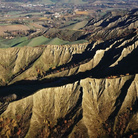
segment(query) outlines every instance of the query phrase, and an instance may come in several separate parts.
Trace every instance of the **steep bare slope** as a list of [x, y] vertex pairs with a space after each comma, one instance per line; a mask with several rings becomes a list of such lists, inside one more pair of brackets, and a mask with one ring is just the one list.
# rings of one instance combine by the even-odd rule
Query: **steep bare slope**
[[[23, 99], [14, 102], [9, 105], [6, 111], [2, 114], [1, 119], [2, 120], [1, 124], [4, 125], [5, 123], [5, 127], [1, 128], [1, 136], [10, 135], [17, 136], [19, 131], [20, 137], [44, 137], [42, 136], [51, 137], [63, 137], [67, 136], [76, 138], [76, 136], [80, 137], [85, 136], [94, 137], [107, 135], [112, 136], [121, 136], [126, 134], [130, 134], [138, 129], [137, 123], [138, 124], [137, 120], [138, 116], [137, 111], [137, 99], [138, 75], [133, 75], [131, 76], [122, 77], [114, 79], [97, 79], [87, 78], [77, 82], [58, 87], [49, 88], [45, 88], [38, 90], [35, 94]], [[10, 121], [15, 123], [10, 128], [10, 124], [6, 124], [7, 119]], [[7, 129], [11, 132], [8, 135]]]
[[[0, 128], [0, 137], [24, 137], [28, 138], [49, 137], [67, 137], [71, 138], [88, 137], [126, 137], [133, 136], [137, 137], [138, 125], [138, 113], [137, 109], [138, 89], [138, 43], [137, 26], [138, 28], [137, 20], [134, 20], [135, 17], [130, 18], [132, 13], [128, 16], [130, 21], [128, 25], [124, 24], [120, 29], [124, 28], [124, 31], [128, 29], [127, 27], [131, 25], [131, 31], [122, 36], [116, 36], [112, 39], [113, 35], [111, 32], [111, 39], [108, 37], [104, 37], [104, 39], [94, 39], [94, 33], [96, 38], [97, 38], [96, 33], [100, 33], [100, 30], [96, 30], [103, 21], [95, 27], [95, 32], [89, 34], [89, 43], [74, 45], [63, 45], [65, 46], [50, 45], [33, 48], [29, 47], [0, 49]], [[108, 31], [108, 35], [109, 37], [111, 31], [118, 27], [117, 26], [107, 29], [105, 23], [101, 30], [101, 35]], [[110, 21], [108, 25], [109, 27], [112, 23]], [[116, 20], [119, 22], [120, 17]], [[134, 16], [137, 12], [133, 12]], [[121, 16], [122, 20], [125, 16]]]

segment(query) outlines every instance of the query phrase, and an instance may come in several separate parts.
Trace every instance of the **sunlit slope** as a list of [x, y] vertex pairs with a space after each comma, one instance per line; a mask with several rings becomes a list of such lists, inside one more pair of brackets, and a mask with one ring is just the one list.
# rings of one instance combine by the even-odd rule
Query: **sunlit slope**
[[84, 27], [84, 26], [89, 22], [85, 20], [83, 21], [69, 25], [66, 26], [61, 29], [64, 29], [77, 30], [78, 30]]
[[[118, 16], [110, 14], [109, 15], [97, 20], [90, 20], [88, 24], [83, 29], [85, 32], [84, 36], [88, 38], [90, 42], [81, 44], [81, 42], [85, 40], [76, 39], [78, 44], [72, 45], [53, 45], [54, 43], [59, 44], [63, 42], [63, 40], [58, 39], [61, 32], [55, 34], [55, 37], [37, 36], [30, 35], [30, 39], [26, 38], [9, 40], [7, 38], [7, 43], [2, 38], [1, 42], [5, 45], [12, 45], [12, 48], [0, 48], [0, 131], [0, 136], [3, 138], [7, 137], [34, 138], [42, 138], [46, 137], [55, 138], [62, 138], [66, 137], [71, 138], [92, 138], [115, 137], [119, 138], [126, 137], [137, 137], [138, 119], [137, 105], [138, 105], [137, 95], [138, 91], [138, 29], [137, 18], [138, 10], [134, 11], [128, 12], [128, 14]], [[27, 47], [15, 47], [17, 46], [15, 42], [21, 43], [18, 46], [26, 43]], [[42, 46], [34, 46], [39, 44]], [[64, 41], [66, 44], [69, 41]], [[44, 45], [46, 42], [48, 45]]]

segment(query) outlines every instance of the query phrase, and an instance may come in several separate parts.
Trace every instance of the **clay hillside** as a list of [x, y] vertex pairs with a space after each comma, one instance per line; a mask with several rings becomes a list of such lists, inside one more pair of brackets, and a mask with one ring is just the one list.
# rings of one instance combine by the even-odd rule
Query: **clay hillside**
[[[4, 138], [8, 137], [31, 138], [90, 138], [113, 137], [117, 138], [138, 137], [138, 103], [137, 99], [138, 93], [138, 9], [134, 9], [124, 14], [118, 14], [111, 12], [98, 19], [93, 18], [87, 22], [87, 24], [81, 28], [81, 33], [75, 33], [75, 40], [88, 40], [81, 43], [58, 45], [46, 44], [31, 47], [27, 46], [19, 47], [0, 48], [0, 137]], [[58, 31], [52, 36], [65, 39], [65, 35]], [[43, 33], [43, 37], [51, 35], [49, 31]], [[69, 37], [71, 41], [71, 34]]]

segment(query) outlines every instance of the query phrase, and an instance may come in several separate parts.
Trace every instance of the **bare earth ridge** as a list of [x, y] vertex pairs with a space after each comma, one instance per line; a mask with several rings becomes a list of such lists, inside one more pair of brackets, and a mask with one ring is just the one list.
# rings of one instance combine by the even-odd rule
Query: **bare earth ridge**
[[130, 13], [127, 16], [113, 17], [108, 20], [105, 18], [98, 21], [90, 21], [85, 28], [92, 30], [81, 37], [89, 39], [88, 43], [69, 45], [51, 45], [32, 47], [23, 47], [19, 48], [15, 47], [11, 48], [0, 49], [0, 119], [0, 135], [3, 137], [18, 137], [35, 138], [42, 137], [59, 138], [63, 137], [76, 138], [87, 137], [91, 138], [100, 137], [122, 137], [137, 136], [138, 128], [138, 109], [137, 105], [138, 93], [138, 42], [137, 27], [138, 29], [137, 16], [137, 11]]

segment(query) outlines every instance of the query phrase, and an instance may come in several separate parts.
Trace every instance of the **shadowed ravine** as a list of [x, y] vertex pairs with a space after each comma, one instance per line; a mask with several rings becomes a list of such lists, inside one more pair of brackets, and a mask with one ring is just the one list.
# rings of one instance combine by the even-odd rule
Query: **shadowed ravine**
[[[92, 20], [82, 29], [91, 29], [79, 38], [86, 38], [90, 41], [88, 43], [69, 45], [51, 45], [32, 47], [16, 47], [0, 49], [0, 136], [5, 137], [45, 138], [58, 138], [79, 138], [83, 137], [87, 138], [116, 137], [118, 138], [125, 137], [137, 136], [138, 128], [138, 109], [137, 105], [138, 85], [138, 53], [137, 18], [133, 15], [136, 11], [134, 13], [129, 12], [128, 16], [123, 15], [111, 17], [109, 13], [109, 20], [102, 18], [97, 21]], [[120, 28], [117, 27], [118, 24]]]

